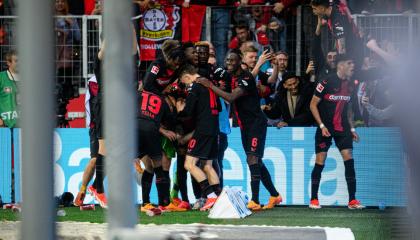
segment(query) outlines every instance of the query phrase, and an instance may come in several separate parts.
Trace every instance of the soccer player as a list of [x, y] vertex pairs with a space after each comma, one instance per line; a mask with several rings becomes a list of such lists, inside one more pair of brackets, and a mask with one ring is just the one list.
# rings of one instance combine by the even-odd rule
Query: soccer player
[[162, 164], [162, 158], [163, 158], [161, 142], [161, 136], [159, 130], [162, 121], [171, 121], [170, 119], [173, 115], [171, 114], [170, 109], [164, 97], [151, 92], [143, 91], [139, 95], [139, 107], [137, 116], [138, 120], [138, 135], [139, 139], [138, 148], [139, 153], [138, 155], [140, 159], [147, 155], [152, 161], [153, 170], [156, 175], [156, 184], [158, 192], [159, 208], [163, 211], [172, 211], [174, 206], [169, 202], [169, 190], [170, 180], [168, 174], [165, 174]]
[[[213, 160], [217, 160], [218, 148], [218, 135], [219, 131], [218, 116], [220, 109], [220, 101], [211, 89], [206, 88], [199, 84], [195, 84], [196, 79], [200, 76], [194, 66], [186, 65], [180, 73], [180, 79], [190, 90], [185, 102], [177, 101], [178, 118], [195, 118], [196, 127], [192, 138], [189, 140], [185, 162], [185, 167], [200, 185], [202, 194], [207, 196], [206, 204], [199, 210], [204, 211], [210, 209], [216, 201], [217, 197], [220, 193], [219, 178], [212, 165]], [[197, 167], [197, 161], [201, 161], [203, 169]]]
[[353, 155], [352, 156], [353, 145], [352, 141], [359, 142], [359, 137], [353, 125], [351, 102], [355, 87], [352, 78], [355, 67], [353, 60], [347, 55], [337, 55], [337, 72], [328, 76], [326, 79], [320, 81], [317, 86], [310, 104], [311, 111], [319, 127], [318, 128], [315, 137], [315, 144], [316, 158], [314, 167], [311, 176], [311, 199], [309, 208], [316, 209], [321, 208], [318, 198], [318, 191], [321, 177], [328, 151], [331, 145], [333, 139], [343, 158], [345, 169], [345, 176], [347, 183], [349, 195], [348, 209], [361, 209], [365, 207], [355, 198], [356, 188], [356, 180]]
[[95, 117], [92, 110], [94, 109], [97, 101], [98, 86], [95, 75], [88, 81], [88, 90], [86, 94], [86, 113], [90, 115], [89, 128], [90, 146], [91, 158], [83, 173], [82, 182], [81, 186], [77, 195], [74, 201], [74, 206], [79, 206], [83, 205], [84, 199], [86, 195], [87, 186], [94, 174], [99, 145], [95, 130]]
[[176, 40], [166, 40], [162, 45], [162, 53], [163, 57], [159, 58], [153, 62], [149, 67], [143, 80], [143, 89], [147, 91], [152, 92], [156, 94], [162, 94], [162, 93], [168, 85], [174, 82], [178, 76], [176, 70], [182, 65], [182, 61], [185, 59], [185, 55], [180, 43]]
[[358, 28], [356, 26], [353, 21], [352, 17], [348, 8], [343, 2], [337, 3], [335, 1], [331, 2], [330, 0], [312, 0], [311, 4], [314, 15], [319, 16], [327, 20], [329, 29], [336, 42], [338, 54], [346, 54], [351, 56], [356, 63], [356, 67], [360, 68], [362, 62], [363, 46]]
[[[242, 144], [247, 156], [247, 161], [251, 174], [251, 184], [252, 198], [248, 205], [249, 210], [257, 211], [263, 209], [272, 209], [283, 200], [273, 184], [270, 174], [262, 161], [264, 151], [267, 126], [267, 120], [260, 108], [259, 98], [255, 80], [251, 73], [241, 68], [241, 53], [232, 49], [227, 55], [225, 62], [227, 70], [232, 76], [232, 92], [230, 93], [224, 91], [212, 84], [210, 81], [200, 78], [199, 82], [212, 90], [227, 101], [234, 104], [234, 109], [241, 131]], [[260, 180], [269, 192], [271, 196], [267, 205], [262, 208], [259, 202], [259, 192]]]
[[95, 169], [96, 175], [93, 184], [87, 188], [87, 191], [97, 200], [101, 207], [107, 208], [107, 199], [104, 191], [104, 187], [103, 183], [105, 176], [105, 164], [104, 162], [106, 153], [104, 136], [103, 133], [103, 115], [102, 110], [103, 94], [102, 61], [104, 57], [105, 52], [105, 40], [104, 40], [101, 47], [96, 59], [95, 64], [95, 75], [97, 82], [97, 94], [95, 98], [95, 102], [92, 107], [92, 113], [94, 117], [94, 131], [96, 135], [98, 142], [98, 147], [95, 164]]

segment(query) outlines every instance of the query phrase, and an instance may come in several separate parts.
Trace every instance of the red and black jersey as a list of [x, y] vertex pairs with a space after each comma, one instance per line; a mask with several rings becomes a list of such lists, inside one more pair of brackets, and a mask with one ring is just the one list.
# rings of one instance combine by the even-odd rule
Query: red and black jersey
[[153, 62], [152, 63], [149, 67], [146, 73], [145, 77], [143, 81], [144, 90], [155, 93], [156, 94], [161, 94], [165, 88], [176, 80], [177, 75], [176, 71], [170, 69], [166, 67], [167, 63], [162, 59], [158, 59]]
[[205, 87], [202, 85], [193, 83], [191, 90], [186, 99], [186, 104], [184, 109], [178, 115], [179, 118], [195, 117], [196, 128], [195, 132], [205, 135], [214, 136], [218, 135], [219, 131], [219, 121], [218, 116], [221, 109], [220, 101], [216, 94], [210, 89]]
[[208, 79], [214, 83], [215, 76], [214, 71], [215, 73], [216, 67], [214, 65], [208, 64], [204, 64], [206, 65], [199, 65], [198, 68], [198, 73], [199, 75]]
[[267, 120], [260, 107], [260, 102], [255, 80], [251, 73], [247, 71], [242, 71], [240, 75], [236, 77], [232, 75], [232, 91], [236, 88], [241, 87], [245, 92], [245, 94], [234, 101], [234, 109], [240, 128], [243, 129], [249, 128], [251, 126], [256, 123], [260, 124], [265, 125], [267, 124]]
[[[138, 94], [138, 105], [137, 118], [143, 120], [142, 123], [146, 123], [144, 124], [140, 124], [139, 128], [146, 128], [155, 127], [155, 130], [158, 130], [162, 121], [171, 121], [172, 114], [169, 107], [167, 103], [163, 97], [148, 91], [143, 91]], [[151, 123], [147, 125], [146, 122]]]
[[[341, 4], [333, 4], [332, 9], [331, 15], [328, 21], [328, 24], [330, 31], [336, 40], [344, 38], [346, 46], [346, 53], [353, 56], [358, 57], [360, 53], [363, 49], [361, 38], [359, 31], [353, 20], [349, 10], [345, 4], [339, 3]], [[358, 60], [357, 58], [352, 60]]]
[[322, 121], [329, 131], [333, 131], [336, 133], [345, 133], [350, 131], [350, 125], [348, 119], [348, 104], [352, 101], [355, 87], [354, 82], [340, 79], [339, 78], [336, 73], [327, 76], [326, 79], [320, 81], [316, 87], [314, 95], [322, 99], [318, 106], [319, 111], [320, 115]]

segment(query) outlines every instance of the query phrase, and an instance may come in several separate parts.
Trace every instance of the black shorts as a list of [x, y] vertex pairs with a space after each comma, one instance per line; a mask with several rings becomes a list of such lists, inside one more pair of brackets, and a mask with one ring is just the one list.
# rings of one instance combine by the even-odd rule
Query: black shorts
[[329, 149], [332, 143], [332, 141], [333, 137], [334, 139], [335, 144], [340, 151], [346, 149], [353, 149], [353, 139], [352, 135], [350, 131], [348, 131], [344, 134], [340, 135], [334, 134], [330, 134], [333, 136], [328, 137], [324, 137], [322, 136], [322, 132], [320, 128], [317, 128], [316, 134], [315, 137], [315, 152], [317, 153], [324, 152], [328, 152]]
[[91, 158], [97, 157], [99, 148], [99, 144], [95, 129], [96, 128], [91, 128], [89, 129], [90, 145], [90, 154]]
[[212, 160], [217, 159], [218, 153], [218, 136], [211, 136], [205, 135], [198, 133], [195, 132], [190, 140], [189, 140], [187, 148], [187, 155], [192, 156], [198, 158], [202, 160]]
[[241, 130], [241, 135], [242, 143], [244, 150], [247, 155], [253, 155], [262, 158], [264, 154], [266, 135], [267, 129], [264, 125], [263, 127], [243, 128], [246, 130]]
[[93, 116], [94, 116], [95, 132], [98, 139], [102, 139], [104, 138], [103, 133], [103, 116], [101, 107], [99, 103], [94, 105]]
[[143, 127], [138, 130], [138, 157], [141, 158], [147, 155], [153, 160], [161, 160], [162, 158], [161, 136], [158, 130], [154, 128], [143, 128]]

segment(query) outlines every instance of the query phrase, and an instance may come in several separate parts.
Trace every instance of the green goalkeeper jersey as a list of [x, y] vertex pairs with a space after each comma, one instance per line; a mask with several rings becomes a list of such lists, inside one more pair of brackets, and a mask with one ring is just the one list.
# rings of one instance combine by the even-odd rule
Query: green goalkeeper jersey
[[0, 72], [0, 117], [4, 122], [5, 126], [11, 128], [15, 126], [19, 117], [20, 113], [17, 108], [17, 101], [18, 89], [16, 83], [13, 79], [10, 79], [7, 71], [2, 71], [4, 72]]

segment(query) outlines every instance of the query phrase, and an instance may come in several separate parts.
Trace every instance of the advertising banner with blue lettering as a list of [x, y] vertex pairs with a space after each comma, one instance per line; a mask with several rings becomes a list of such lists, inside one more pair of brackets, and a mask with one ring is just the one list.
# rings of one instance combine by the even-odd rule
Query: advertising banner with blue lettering
[[0, 194], [2, 201], [6, 203], [11, 202], [12, 186], [12, 153], [11, 134], [11, 130], [8, 128], [0, 128]]
[[[358, 132], [362, 141], [354, 144], [354, 154], [357, 183], [357, 198], [361, 200], [364, 205], [375, 206], [382, 202], [388, 206], [406, 206], [406, 196], [405, 159], [402, 147], [400, 133], [397, 128], [359, 128]], [[309, 203], [310, 195], [310, 181], [312, 168], [315, 160], [314, 145], [315, 128], [286, 128], [280, 129], [268, 128], [265, 152], [263, 160], [270, 172], [275, 185], [283, 197], [285, 205], [305, 205]], [[76, 196], [81, 182], [84, 169], [90, 159], [88, 129], [57, 129], [54, 134], [55, 146], [55, 194], [59, 195], [68, 190]], [[344, 172], [344, 165], [339, 150], [333, 145], [328, 154], [320, 185], [319, 198], [321, 205], [346, 205], [348, 201], [347, 187]], [[239, 129], [234, 129], [229, 136], [229, 146], [225, 153], [224, 166], [224, 184], [230, 186], [238, 186], [250, 195], [251, 190], [249, 182], [250, 176], [242, 146]], [[268, 202], [269, 194], [261, 184], [260, 202], [264, 203]], [[154, 186], [150, 197], [153, 202], [157, 202], [157, 194]], [[172, 159], [171, 176], [175, 171], [176, 159]], [[141, 203], [141, 187], [137, 186], [138, 202]], [[194, 200], [192, 189], [189, 182], [189, 189], [190, 201]], [[91, 202], [93, 197], [87, 196], [85, 203]]]

